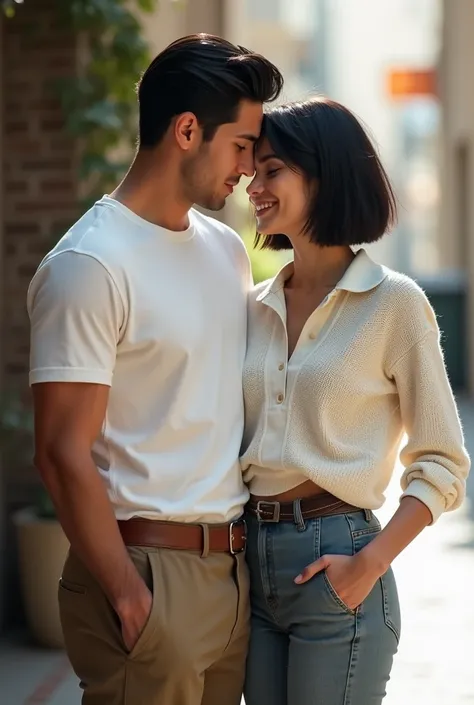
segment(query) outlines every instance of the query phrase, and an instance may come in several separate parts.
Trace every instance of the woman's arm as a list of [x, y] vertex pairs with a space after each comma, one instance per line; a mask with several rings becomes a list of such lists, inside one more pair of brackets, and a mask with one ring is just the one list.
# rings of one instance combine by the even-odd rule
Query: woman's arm
[[413, 497], [402, 497], [399, 507], [388, 524], [367, 546], [354, 556], [326, 555], [306, 567], [294, 582], [304, 583], [323, 570], [327, 571], [328, 577], [339, 597], [348, 608], [354, 609], [364, 601], [378, 580], [388, 569], [395, 557], [405, 549], [432, 520], [431, 512], [421, 501]]
[[309, 566], [296, 579], [296, 583], [305, 582], [322, 570], [327, 570], [329, 579], [347, 607], [355, 608], [366, 598], [378, 578], [385, 573], [393, 560], [427, 526], [437, 520], [442, 512], [457, 508], [464, 498], [466, 481], [470, 466], [458, 413], [446, 372], [437, 329], [431, 329], [394, 363], [390, 372], [398, 390], [402, 421], [409, 439], [400, 456], [405, 468], [401, 481], [403, 493], [399, 507], [389, 523], [367, 546], [354, 556], [324, 556]]

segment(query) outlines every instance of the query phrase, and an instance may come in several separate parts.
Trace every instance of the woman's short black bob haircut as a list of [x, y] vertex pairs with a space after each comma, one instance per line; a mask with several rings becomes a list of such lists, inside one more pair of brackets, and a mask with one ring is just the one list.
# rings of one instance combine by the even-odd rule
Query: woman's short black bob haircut
[[[305, 232], [313, 242], [321, 246], [360, 245], [377, 241], [396, 223], [396, 201], [390, 182], [373, 145], [357, 118], [344, 106], [325, 97], [316, 97], [304, 102], [295, 102], [273, 108], [265, 115], [259, 142], [267, 138], [274, 153], [290, 167], [304, 176], [310, 186], [315, 184], [314, 196], [310, 197]], [[263, 248], [275, 250], [291, 249], [292, 245], [285, 234], [266, 235], [256, 234], [256, 244]]]

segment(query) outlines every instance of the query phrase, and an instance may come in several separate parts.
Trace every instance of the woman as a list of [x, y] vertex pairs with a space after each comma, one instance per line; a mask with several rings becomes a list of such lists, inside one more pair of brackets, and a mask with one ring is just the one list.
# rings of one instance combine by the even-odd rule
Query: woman
[[[393, 223], [396, 211], [392, 190], [374, 148], [358, 121], [346, 108], [328, 99], [316, 99], [273, 109], [265, 118], [262, 136], [256, 148], [256, 175], [247, 190], [256, 213], [259, 244], [275, 250], [294, 249], [294, 262], [286, 265], [273, 280], [256, 286], [250, 298], [248, 346], [244, 382], [247, 421], [242, 451], [243, 473], [252, 495], [248, 506], [248, 559], [251, 575], [252, 629], [245, 697], [247, 705], [377, 705], [382, 702], [400, 635], [400, 611], [391, 562], [426, 526], [435, 522], [443, 511], [458, 508], [464, 496], [469, 464], [457, 411], [444, 366], [435, 316], [422, 290], [409, 278], [376, 263], [358, 246], [378, 240]], [[400, 507], [383, 531], [372, 511], [380, 507], [395, 465], [403, 433], [409, 437], [399, 456], [404, 467]]]

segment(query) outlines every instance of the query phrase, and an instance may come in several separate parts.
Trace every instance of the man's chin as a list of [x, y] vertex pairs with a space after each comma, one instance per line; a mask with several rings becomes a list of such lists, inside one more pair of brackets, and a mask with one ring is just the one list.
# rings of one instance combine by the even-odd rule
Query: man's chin
[[204, 199], [195, 204], [207, 210], [214, 211], [219, 211], [223, 209], [226, 203], [226, 197], [214, 197], [211, 199]]

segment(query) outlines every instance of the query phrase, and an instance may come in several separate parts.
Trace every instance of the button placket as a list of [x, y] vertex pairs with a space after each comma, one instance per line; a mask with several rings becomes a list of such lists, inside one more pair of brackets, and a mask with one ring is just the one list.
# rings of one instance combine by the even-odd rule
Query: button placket
[[316, 309], [307, 320], [300, 335], [300, 338], [295, 348], [293, 355], [296, 357], [301, 352], [305, 350], [305, 344], [312, 343], [318, 338], [319, 334], [323, 327], [325, 322], [325, 316], [321, 315], [320, 309]]
[[270, 392], [273, 404], [279, 406], [283, 403], [286, 397], [287, 377], [286, 371], [288, 365], [283, 361], [286, 359], [288, 350], [288, 342], [286, 328], [284, 322], [280, 320], [274, 333], [270, 347], [270, 357], [267, 368], [267, 373], [269, 376], [269, 384], [268, 388]]
[[328, 312], [327, 307], [333, 300], [337, 292], [334, 290], [329, 294], [328, 294], [318, 308], [310, 315], [305, 324], [303, 331], [308, 326], [308, 330], [306, 336], [302, 336], [302, 340], [314, 342], [318, 338], [328, 319]]

